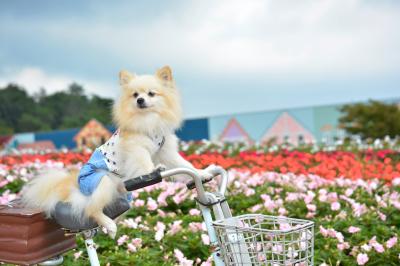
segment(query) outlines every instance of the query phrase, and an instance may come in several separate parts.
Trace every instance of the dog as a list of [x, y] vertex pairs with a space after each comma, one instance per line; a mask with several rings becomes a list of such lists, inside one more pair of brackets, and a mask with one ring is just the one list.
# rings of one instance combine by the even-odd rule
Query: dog
[[196, 169], [178, 153], [178, 140], [174, 133], [180, 126], [182, 121], [182, 112], [179, 95], [169, 66], [165, 66], [152, 75], [136, 75], [124, 70], [120, 72], [119, 77], [121, 92], [120, 96], [115, 102], [113, 108], [113, 118], [118, 129], [108, 141], [94, 151], [88, 163], [83, 166], [79, 172], [70, 170], [58, 171], [50, 171], [33, 179], [25, 188], [22, 193], [22, 201], [26, 206], [41, 209], [50, 217], [58, 201], [71, 203], [74, 217], [78, 220], [82, 217], [94, 219], [98, 224], [106, 229], [110, 237], [115, 238], [117, 230], [116, 223], [103, 213], [103, 209], [117, 198], [127, 192], [123, 185], [123, 181], [150, 173], [160, 165], [168, 169], [179, 167], [185, 167], [195, 169], [204, 178], [210, 178], [210, 174], [205, 170]]

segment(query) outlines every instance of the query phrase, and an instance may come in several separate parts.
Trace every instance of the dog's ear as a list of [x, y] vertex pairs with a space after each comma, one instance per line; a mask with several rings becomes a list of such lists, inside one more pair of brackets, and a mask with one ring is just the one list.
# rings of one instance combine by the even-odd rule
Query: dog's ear
[[120, 85], [122, 86], [127, 85], [133, 78], [134, 80], [135, 75], [128, 72], [129, 71], [123, 70], [121, 71], [120, 71], [119, 75]]
[[156, 71], [156, 76], [163, 81], [165, 81], [169, 82], [173, 80], [172, 73], [172, 71], [170, 67], [169, 66], [165, 66]]

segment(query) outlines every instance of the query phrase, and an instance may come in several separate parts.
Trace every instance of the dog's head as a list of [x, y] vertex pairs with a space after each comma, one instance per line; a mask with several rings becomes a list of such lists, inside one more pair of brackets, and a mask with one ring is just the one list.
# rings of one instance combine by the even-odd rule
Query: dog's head
[[178, 128], [181, 122], [181, 113], [180, 98], [173, 79], [171, 68], [166, 66], [156, 71], [155, 75], [136, 75], [124, 70], [120, 72], [120, 83], [122, 90], [121, 95], [114, 105], [114, 119], [117, 125], [123, 130], [136, 131], [143, 133], [149, 133], [172, 130]]

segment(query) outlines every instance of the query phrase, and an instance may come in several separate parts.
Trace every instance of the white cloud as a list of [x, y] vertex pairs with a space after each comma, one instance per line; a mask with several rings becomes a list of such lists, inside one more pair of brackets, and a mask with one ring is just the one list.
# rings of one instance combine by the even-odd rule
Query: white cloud
[[47, 32], [51, 38], [60, 39], [70, 42], [78, 42], [82, 45], [100, 50], [115, 57], [125, 64], [152, 66], [167, 62], [172, 65], [192, 70], [199, 70], [204, 73], [229, 74], [242, 73], [303, 76], [301, 75], [345, 76], [393, 73], [399, 70], [400, 60], [400, 34], [398, 30], [400, 23], [400, 8], [396, 5], [358, 0], [284, 1], [252, 1], [227, 0], [223, 1], [194, 1], [188, 2], [176, 12], [168, 10], [156, 19], [145, 23], [130, 22], [115, 24], [111, 21], [97, 20], [87, 22], [67, 20], [60, 31], [59, 25], [47, 26]]
[[[240, 80], [240, 75], [258, 76], [257, 80], [276, 79], [292, 80], [296, 82], [302, 79], [313, 80], [317, 79], [334, 80], [376, 76], [397, 73], [400, 69], [400, 36], [400, 5], [393, 1], [333, 0], [276, 1], [270, 0], [223, 0], [219, 1], [181, 1], [178, 6], [171, 5], [158, 15], [147, 18], [145, 13], [138, 17], [131, 17], [129, 12], [136, 7], [132, 2], [126, 2], [127, 6], [108, 4], [106, 9], [96, 2], [88, 15], [65, 19], [61, 18], [55, 23], [45, 19], [35, 19], [28, 21], [12, 19], [6, 23], [7, 18], [0, 18], [4, 35], [14, 33], [12, 36], [39, 35], [44, 42], [53, 44], [49, 52], [49, 57], [62, 57], [63, 46], [74, 47], [72, 54], [79, 65], [79, 58], [89, 67], [91, 58], [101, 62], [102, 56], [113, 59], [113, 66], [132, 69], [148, 69], [167, 64], [198, 77], [212, 75], [224, 78], [232, 76]], [[89, 91], [112, 96], [117, 89], [117, 84], [105, 84], [96, 81], [45, 72], [39, 68], [24, 68], [20, 66], [19, 70], [7, 75], [0, 76], [0, 82], [16, 81], [33, 90], [43, 86], [50, 90], [61, 90], [73, 81], [85, 84]], [[99, 69], [103, 66], [93, 63], [88, 69]], [[86, 57], [85, 51], [91, 51], [90, 56]], [[115, 77], [104, 77], [109, 80]], [[105, 65], [110, 62], [104, 60]]]
[[83, 86], [86, 91], [90, 93], [105, 96], [115, 96], [115, 90], [109, 88], [114, 86], [112, 86], [94, 81], [90, 81], [73, 78], [63, 75], [55, 74], [51, 74], [47, 73], [38, 67], [26, 67], [19, 70], [5, 69], [0, 74], [0, 87], [5, 86], [10, 83], [14, 83], [23, 86], [31, 94], [39, 91], [40, 88], [46, 88], [47, 93], [51, 93], [64, 90], [71, 84], [75, 82]]

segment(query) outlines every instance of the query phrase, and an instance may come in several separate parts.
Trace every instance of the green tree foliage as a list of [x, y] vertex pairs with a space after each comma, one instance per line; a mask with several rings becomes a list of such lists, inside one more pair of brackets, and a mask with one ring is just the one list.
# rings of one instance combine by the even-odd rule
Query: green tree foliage
[[91, 118], [95, 118], [104, 124], [111, 124], [111, 108], [113, 101], [110, 99], [100, 97], [96, 95], [90, 96], [86, 95], [83, 87], [78, 84], [74, 83], [68, 87], [66, 91], [58, 92], [48, 95], [44, 88], [32, 96], [27, 93], [25, 89], [15, 84], [10, 84], [3, 88], [0, 88], [0, 134], [10, 134], [20, 132], [43, 131], [55, 129], [62, 129], [80, 127], [87, 123]]
[[339, 120], [343, 125], [347, 133], [360, 135], [363, 139], [370, 138], [382, 138], [386, 136], [394, 137], [400, 135], [400, 108], [395, 104], [389, 104], [378, 101], [371, 100], [367, 103], [361, 103], [345, 105], [341, 108], [342, 115]]

